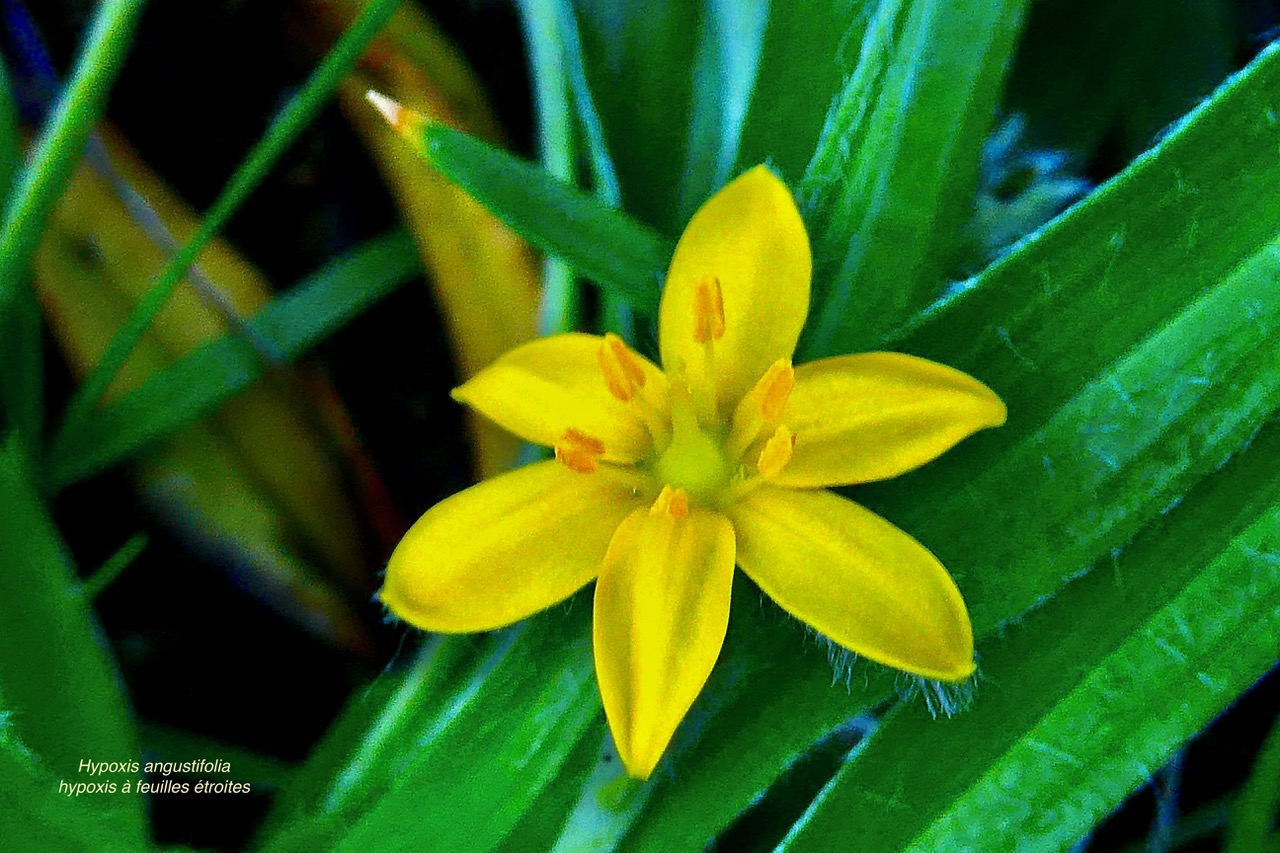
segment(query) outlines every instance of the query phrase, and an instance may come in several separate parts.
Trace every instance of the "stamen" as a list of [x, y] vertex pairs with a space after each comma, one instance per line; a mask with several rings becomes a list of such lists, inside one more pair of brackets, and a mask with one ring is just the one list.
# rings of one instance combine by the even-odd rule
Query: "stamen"
[[757, 459], [756, 473], [744, 476], [731, 484], [722, 494], [722, 503], [733, 503], [745, 497], [767, 481], [775, 477], [784, 470], [792, 458], [796, 437], [786, 425], [780, 425], [761, 451]]
[[780, 359], [772, 365], [758, 383], [762, 390], [759, 406], [761, 414], [766, 423], [773, 423], [780, 417], [795, 386], [795, 374], [790, 359]]
[[783, 471], [792, 458], [796, 437], [787, 426], [783, 425], [778, 427], [773, 436], [769, 439], [758, 458], [757, 468], [762, 478], [769, 479], [775, 477]]
[[727, 445], [730, 457], [738, 458], [751, 445], [756, 442], [765, 428], [772, 425], [782, 416], [795, 385], [795, 374], [790, 359], [783, 358], [773, 363], [748, 394], [744, 396], [734, 413], [730, 435]]
[[605, 446], [601, 440], [577, 430], [571, 428], [566, 430], [561, 439], [554, 447], [555, 458], [571, 470], [581, 473], [592, 473], [598, 469], [598, 459], [605, 453]]
[[689, 510], [688, 496], [684, 489], [674, 487], [665, 484], [663, 488], [649, 510], [651, 516], [659, 517], [664, 515], [678, 520], [687, 517]]
[[623, 402], [630, 402], [645, 384], [646, 378], [644, 371], [636, 356], [621, 338], [609, 332], [604, 338], [597, 352], [598, 361], [609, 391], [615, 398]]
[[706, 344], [722, 338], [725, 332], [725, 320], [722, 289], [718, 278], [712, 276], [701, 280], [697, 285], [694, 296], [694, 308], [695, 318], [693, 334], [696, 342]]

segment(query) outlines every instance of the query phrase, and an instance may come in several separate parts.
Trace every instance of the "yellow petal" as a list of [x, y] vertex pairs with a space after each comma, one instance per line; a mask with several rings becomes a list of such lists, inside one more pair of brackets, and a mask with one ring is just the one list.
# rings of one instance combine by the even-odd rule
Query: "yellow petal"
[[734, 563], [734, 537], [729, 521], [717, 513], [694, 509], [684, 516], [641, 508], [624, 519], [609, 546], [595, 591], [594, 642], [597, 676], [607, 717], [620, 755], [630, 775], [643, 779], [649, 777], [679, 724], [703, 686], [720, 651], [727, 625]]
[[934, 556], [912, 537], [863, 507], [826, 491], [799, 491], [765, 485], [728, 510], [737, 536], [737, 564], [782, 608], [842, 646], [879, 663], [934, 679], [962, 680], [974, 670], [972, 630], [964, 603], [952, 579]]
[[515, 622], [568, 597], [596, 575], [615, 528], [637, 502], [627, 481], [608, 468], [591, 475], [574, 473], [555, 461], [528, 466], [478, 484], [435, 505], [414, 524], [392, 554], [380, 598], [395, 615], [425, 630], [454, 633], [488, 630]]
[[[510, 351], [453, 392], [454, 397], [524, 439], [550, 447], [562, 441], [569, 430], [599, 441], [604, 445], [603, 460], [631, 463], [646, 458], [652, 445], [641, 408], [636, 402], [626, 403], [611, 395], [598, 356], [604, 338], [575, 332], [536, 340]], [[636, 359], [645, 375], [644, 391], [658, 406], [665, 406], [665, 378], [655, 365], [637, 355]]]
[[[810, 243], [789, 189], [765, 166], [757, 166], [724, 187], [697, 211], [683, 233], [675, 251], [662, 296], [659, 315], [661, 358], [667, 370], [678, 370], [682, 364], [694, 392], [709, 390], [713, 377], [722, 418], [730, 416], [738, 399], [747, 392], [775, 361], [792, 355], [808, 310], [811, 270]], [[708, 373], [707, 346], [698, 339], [706, 336], [699, 333], [700, 284], [717, 278], [723, 302], [724, 334], [711, 342], [714, 370]]]
[[842, 356], [810, 362], [795, 369], [795, 385], [782, 418], [796, 436], [793, 456], [786, 469], [774, 478], [775, 484], [809, 487], [869, 482], [894, 477], [930, 461], [978, 430], [1004, 424], [1007, 410], [995, 393], [971, 376], [941, 364], [908, 355], [881, 352]]

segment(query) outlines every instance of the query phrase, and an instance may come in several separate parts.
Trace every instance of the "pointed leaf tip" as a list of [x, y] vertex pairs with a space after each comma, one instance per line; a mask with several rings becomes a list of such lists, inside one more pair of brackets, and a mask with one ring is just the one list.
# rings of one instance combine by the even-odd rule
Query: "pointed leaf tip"
[[393, 99], [375, 90], [371, 89], [366, 91], [366, 98], [393, 127], [399, 127], [401, 116], [404, 110], [401, 104]]

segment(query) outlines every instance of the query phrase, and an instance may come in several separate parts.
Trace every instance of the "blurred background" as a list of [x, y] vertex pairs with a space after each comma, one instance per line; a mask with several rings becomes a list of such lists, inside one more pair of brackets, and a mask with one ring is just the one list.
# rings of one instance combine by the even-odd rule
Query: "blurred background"
[[[478, 440], [447, 393], [476, 354], [458, 342], [458, 295], [448, 293], [449, 261], [425, 248], [428, 271], [398, 286], [326, 340], [303, 363], [273, 373], [237, 403], [133, 463], [84, 477], [60, 492], [53, 510], [79, 567], [100, 567], [129, 542], [137, 556], [98, 594], [94, 605], [140, 721], [148, 756], [219, 755], [269, 781], [238, 799], [153, 798], [151, 808], [157, 841], [234, 850], [249, 840], [289, 766], [304, 758], [347, 701], [419, 641], [414, 632], [388, 622], [373, 597], [382, 565], [401, 531], [431, 504], [473, 482], [477, 471], [513, 451], [490, 436]], [[146, 217], [113, 199], [112, 180], [122, 180], [144, 196], [177, 234], [213, 202], [228, 176], [359, 9], [355, 0], [188, 0], [150, 4], [111, 97], [101, 140], [115, 174], [83, 169], [37, 257], [49, 409], [60, 410], [132, 302], [123, 281], [162, 256], [138, 242]], [[503, 0], [412, 1], [417, 40], [377, 42], [343, 96], [325, 109], [225, 228], [224, 256], [204, 270], [243, 283], [239, 301], [211, 319], [199, 300], [166, 316], [145, 349], [180, 354], [343, 252], [404, 223], [422, 247], [434, 238], [448, 244], [471, 213], [417, 197], [388, 155], [389, 140], [358, 100], [364, 83], [423, 81], [455, 109], [464, 128], [537, 159], [534, 103], [519, 9]], [[964, 277], [1123, 167], [1280, 31], [1280, 4], [1255, 0], [1045, 0], [1032, 4], [985, 163], [968, 246], [953, 261], [953, 278]], [[1182, 850], [1216, 849], [1213, 830], [1226, 819], [1222, 798], [1241, 784], [1280, 704], [1280, 681], [1273, 672], [1096, 832], [1087, 850], [1144, 849], [1163, 785], [1179, 789], [1181, 809], [1205, 820]], [[3, 1], [3, 54], [27, 129], [42, 119], [73, 60], [95, 6], [84, 0]], [[767, 797], [720, 842], [723, 850], [753, 849], [795, 816]], [[516, 248], [496, 274], [531, 285], [541, 270], [532, 254]], [[126, 367], [120, 387], [151, 369], [144, 353]], [[581, 14], [605, 19], [600, 4], [584, 3]], [[428, 69], [415, 48], [444, 63]], [[484, 101], [459, 100], [458, 92], [480, 92]]]

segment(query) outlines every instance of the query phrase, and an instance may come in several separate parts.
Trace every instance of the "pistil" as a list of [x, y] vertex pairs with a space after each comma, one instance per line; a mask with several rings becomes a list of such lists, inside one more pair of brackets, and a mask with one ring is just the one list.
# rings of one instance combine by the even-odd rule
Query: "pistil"
[[709, 503], [729, 480], [730, 470], [718, 440], [704, 432], [699, 423], [688, 386], [681, 378], [673, 378], [670, 387], [672, 434], [670, 444], [657, 458], [655, 472], [659, 481], [685, 490], [691, 498]]

